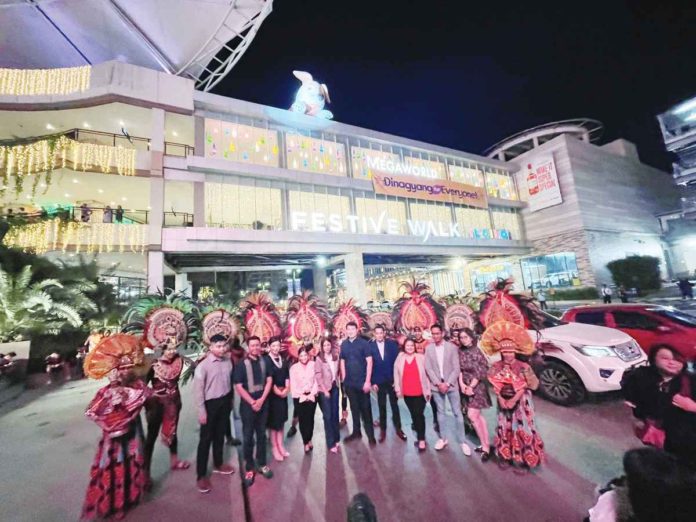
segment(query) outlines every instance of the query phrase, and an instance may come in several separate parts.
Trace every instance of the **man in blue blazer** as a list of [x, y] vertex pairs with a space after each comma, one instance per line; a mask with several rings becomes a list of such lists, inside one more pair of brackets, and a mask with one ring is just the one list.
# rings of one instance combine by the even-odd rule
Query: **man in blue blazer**
[[381, 429], [379, 438], [379, 442], [383, 442], [386, 438], [387, 419], [386, 400], [389, 397], [393, 423], [397, 436], [404, 441], [408, 439], [402, 430], [401, 421], [397, 399], [394, 388], [394, 365], [399, 352], [399, 348], [397, 342], [391, 339], [387, 339], [384, 325], [376, 325], [373, 331], [374, 337], [370, 343], [373, 353], [373, 369], [372, 378], [373, 390], [377, 393], [379, 413], [379, 424]]

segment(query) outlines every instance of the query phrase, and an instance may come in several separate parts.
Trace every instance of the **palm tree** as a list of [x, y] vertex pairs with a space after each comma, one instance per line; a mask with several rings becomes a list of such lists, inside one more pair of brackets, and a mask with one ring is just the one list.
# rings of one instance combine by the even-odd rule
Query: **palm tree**
[[57, 334], [67, 327], [78, 328], [83, 324], [82, 314], [96, 312], [97, 308], [95, 304], [86, 294], [95, 290], [94, 284], [85, 280], [76, 280], [66, 285], [56, 279], [50, 278], [32, 282], [32, 265], [26, 265], [15, 276], [0, 268], [0, 342], [20, 340], [32, 335], [49, 334]]

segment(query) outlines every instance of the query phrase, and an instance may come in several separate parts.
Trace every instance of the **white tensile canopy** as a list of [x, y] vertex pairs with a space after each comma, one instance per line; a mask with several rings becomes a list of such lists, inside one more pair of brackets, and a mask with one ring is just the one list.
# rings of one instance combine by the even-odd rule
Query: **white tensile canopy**
[[68, 67], [95, 64], [111, 60], [117, 60], [191, 78], [200, 90], [208, 91], [231, 70], [254, 38], [262, 22], [272, 11], [272, 0], [0, 0], [0, 67], [30, 69]]

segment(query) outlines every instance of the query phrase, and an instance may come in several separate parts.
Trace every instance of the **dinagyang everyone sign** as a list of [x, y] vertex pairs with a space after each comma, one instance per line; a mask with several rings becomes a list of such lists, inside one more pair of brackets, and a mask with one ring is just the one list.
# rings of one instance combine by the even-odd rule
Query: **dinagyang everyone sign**
[[450, 203], [463, 204], [481, 208], [488, 208], [487, 198], [484, 188], [445, 180], [435, 180], [406, 176], [397, 176], [373, 171], [372, 175], [373, 187], [376, 193], [386, 195]]

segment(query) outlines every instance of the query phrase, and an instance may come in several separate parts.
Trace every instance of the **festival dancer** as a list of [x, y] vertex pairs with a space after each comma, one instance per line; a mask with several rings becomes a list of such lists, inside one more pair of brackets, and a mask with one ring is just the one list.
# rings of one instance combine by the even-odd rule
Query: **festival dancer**
[[540, 465], [545, 460], [544, 444], [536, 429], [532, 393], [540, 384], [529, 364], [518, 359], [519, 356], [529, 356], [535, 351], [534, 345], [525, 329], [518, 325], [502, 320], [494, 323], [487, 328], [481, 339], [481, 346], [488, 355], [501, 354], [501, 360], [493, 364], [488, 373], [488, 379], [492, 384], [498, 400], [498, 424], [495, 432], [494, 447], [501, 467], [513, 466], [524, 472]]
[[161, 439], [164, 445], [170, 449], [170, 470], [184, 470], [190, 468], [190, 462], [183, 460], [179, 460], [177, 453], [178, 445], [177, 430], [180, 412], [182, 404], [179, 389], [179, 381], [184, 365], [184, 358], [178, 354], [175, 338], [170, 338], [169, 342], [163, 346], [162, 356], [152, 365], [147, 377], [147, 382], [151, 384], [153, 394], [145, 404], [146, 416], [148, 428], [145, 449], [145, 467], [147, 475], [147, 489], [151, 488], [152, 484], [150, 473], [151, 467], [151, 461], [157, 437], [161, 429]]
[[143, 433], [139, 413], [151, 392], [142, 380], [137, 378], [132, 371], [135, 365], [142, 363], [143, 356], [140, 338], [124, 334], [118, 334], [99, 343], [88, 356], [85, 362], [85, 372], [88, 377], [97, 379], [107, 376], [110, 383], [99, 390], [87, 408], [85, 415], [97, 423], [102, 430], [102, 436], [90, 472], [90, 479], [82, 511], [82, 519], [107, 518], [113, 516], [118, 519], [123, 518], [128, 510], [134, 507], [143, 496], [146, 482], [146, 473], [144, 468]]
[[266, 463], [266, 429], [269, 409], [267, 399], [271, 392], [272, 384], [272, 377], [270, 371], [271, 362], [261, 354], [261, 341], [257, 336], [248, 337], [247, 344], [248, 350], [247, 357], [234, 369], [233, 380], [235, 388], [241, 399], [240, 410], [243, 433], [243, 448], [246, 471], [243, 482], [247, 488], [253, 485], [257, 471], [269, 480], [274, 474]]
[[281, 338], [277, 336], [269, 339], [269, 358], [271, 362], [270, 370], [273, 381], [272, 391], [269, 397], [269, 404], [268, 427], [270, 435], [273, 456], [276, 461], [281, 461], [290, 456], [283, 444], [284, 425], [288, 418], [288, 403], [287, 398], [290, 389], [289, 378], [289, 364], [287, 359], [281, 355]]

